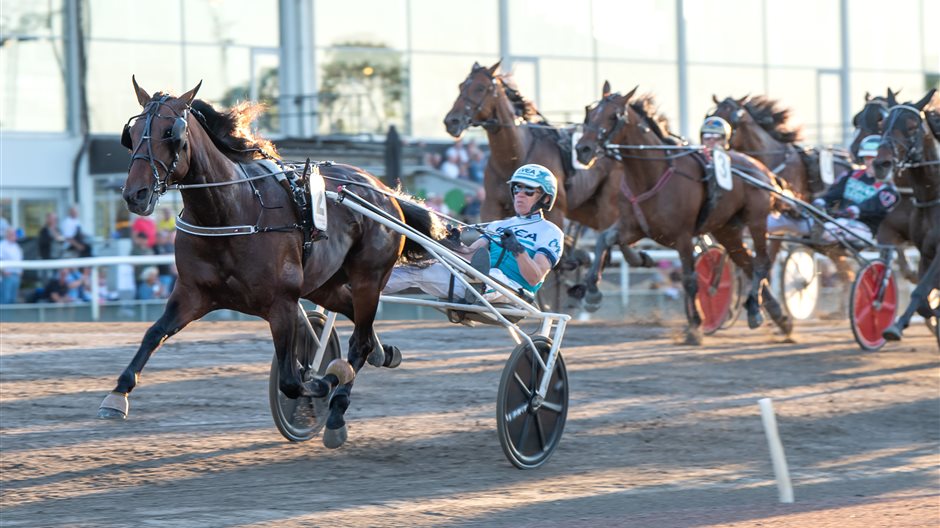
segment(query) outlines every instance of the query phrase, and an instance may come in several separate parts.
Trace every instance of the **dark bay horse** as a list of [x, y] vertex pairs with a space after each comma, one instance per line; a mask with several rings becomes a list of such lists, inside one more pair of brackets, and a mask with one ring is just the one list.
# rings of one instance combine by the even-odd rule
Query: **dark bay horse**
[[796, 197], [805, 201], [811, 201], [813, 194], [824, 190], [824, 185], [818, 175], [818, 170], [814, 173], [804, 160], [804, 150], [796, 144], [801, 138], [801, 129], [789, 123], [790, 111], [786, 108], [781, 108], [777, 101], [761, 96], [754, 97], [746, 96], [739, 99], [728, 97], [720, 101], [713, 95], [713, 100], [717, 106], [712, 115], [725, 119], [732, 127], [732, 135], [729, 142], [732, 149], [759, 160], [776, 175], [785, 180]]
[[[242, 105], [222, 114], [195, 97], [199, 86], [176, 98], [160, 92], [151, 96], [133, 81], [137, 99], [143, 110], [125, 130], [121, 141], [133, 153], [122, 195], [130, 212], [150, 216], [160, 195], [172, 186], [181, 191], [184, 208], [178, 220], [175, 253], [179, 277], [161, 317], [147, 330], [137, 352], [98, 411], [102, 418], [126, 418], [128, 407], [127, 395], [133, 390], [147, 361], [164, 341], [213, 309], [229, 309], [260, 317], [269, 322], [278, 360], [280, 390], [288, 397], [325, 397], [333, 389], [323, 442], [328, 447], [339, 447], [347, 437], [343, 414], [348, 406], [353, 377], [368, 358], [372, 364], [392, 366], [396, 348], [380, 346], [372, 328], [381, 291], [402, 251], [420, 253], [403, 236], [341, 205], [328, 203], [327, 239], [314, 242], [308, 256], [304, 257], [305, 229], [290, 187], [292, 172], [278, 170], [276, 153], [268, 142], [253, 138], [248, 128], [258, 109]], [[323, 380], [303, 381], [294, 355], [295, 345], [311, 340], [299, 302], [301, 297], [346, 316], [356, 324], [349, 342], [348, 363], [334, 360]], [[438, 240], [445, 234], [427, 211], [410, 202], [393, 198], [378, 180], [359, 169], [345, 165], [322, 164], [321, 169], [328, 190], [337, 190], [340, 186]]]
[[905, 171], [909, 173], [913, 194], [912, 200], [913, 211], [910, 217], [910, 234], [920, 253], [919, 272], [919, 281], [911, 296], [910, 304], [893, 325], [886, 329], [883, 334], [887, 340], [900, 340], [915, 311], [927, 318], [936, 316], [940, 321], [940, 310], [932, 311], [928, 303], [928, 297], [933, 290], [940, 289], [940, 142], [930, 128], [926, 112], [940, 111], [940, 101], [936, 100], [937, 89], [932, 89], [919, 101], [892, 106], [884, 121], [882, 138], [874, 164], [877, 177], [883, 178]]
[[[903, 246], [913, 243], [910, 232], [910, 220], [914, 208], [912, 200], [913, 194], [908, 170], [894, 173], [894, 183], [900, 194], [901, 198], [898, 203], [881, 222], [875, 235], [878, 243], [898, 247], [897, 260], [899, 269], [904, 278], [915, 285], [918, 281], [917, 272], [913, 270], [904, 253]], [[849, 148], [850, 152], [857, 158], [859, 145], [866, 136], [882, 134], [882, 125], [890, 107], [897, 104], [896, 93], [889, 88], [886, 96], [872, 96], [866, 92], [864, 107], [852, 118], [855, 129], [855, 137]]]
[[[698, 286], [694, 268], [693, 236], [710, 232], [726, 249], [733, 260], [752, 281], [746, 303], [749, 327], [754, 328], [761, 324], [761, 304], [789, 337], [793, 325], [765, 284], [770, 265], [766, 245], [766, 219], [771, 206], [769, 191], [735, 180], [731, 191], [718, 190], [707, 175], [705, 160], [693, 150], [639, 150], [640, 146], [676, 146], [664, 117], [655, 114], [652, 96], [633, 98], [636, 88], [627, 94], [610, 93], [609, 84], [604, 84], [601, 101], [585, 109], [584, 134], [575, 147], [581, 163], [590, 164], [598, 155], [611, 156], [623, 164], [625, 177], [620, 186], [619, 198], [620, 220], [616, 227], [616, 237], [601, 237], [611, 244], [616, 243], [625, 251], [630, 245], [645, 237], [678, 250], [682, 264], [685, 305], [688, 321], [687, 342], [696, 344], [701, 342], [701, 317], [695, 303]], [[766, 184], [771, 184], [772, 174], [758, 162], [735, 153], [732, 162]], [[587, 277], [589, 291], [597, 291], [601, 259], [597, 259]], [[742, 231], [747, 226], [753, 239], [755, 257], [751, 256], [742, 240]]]

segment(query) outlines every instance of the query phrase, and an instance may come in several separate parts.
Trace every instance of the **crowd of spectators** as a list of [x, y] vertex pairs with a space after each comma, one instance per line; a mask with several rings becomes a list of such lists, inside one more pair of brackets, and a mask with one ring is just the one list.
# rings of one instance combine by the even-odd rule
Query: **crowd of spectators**
[[[24, 282], [24, 269], [9, 263], [25, 260], [23, 245], [26, 241], [22, 229], [17, 229], [7, 220], [0, 217], [0, 258], [4, 263], [0, 283], [0, 304], [13, 304], [21, 302], [43, 302], [63, 304], [92, 301], [91, 267], [65, 267], [35, 272], [35, 277]], [[118, 265], [117, 270], [119, 287], [109, 286], [107, 267], [98, 267], [98, 301], [132, 298], [143, 300], [167, 298], [175, 285], [177, 276], [175, 264], [138, 266]], [[91, 239], [82, 227], [77, 206], [72, 206], [62, 221], [54, 211], [48, 213], [35, 241], [35, 249], [40, 260], [88, 257], [93, 256]], [[148, 217], [136, 217], [131, 224], [131, 255], [173, 254], [175, 242], [175, 217], [170, 209], [161, 209], [158, 222]], [[120, 281], [121, 274], [129, 276], [130, 280]], [[120, 290], [128, 291], [128, 295], [121, 295]]]
[[470, 139], [465, 146], [462, 139], [458, 138], [455, 142], [444, 151], [443, 155], [437, 152], [428, 152], [425, 157], [425, 164], [439, 169], [445, 176], [455, 179], [463, 179], [479, 183], [483, 183], [483, 176], [487, 158], [487, 156], [474, 139]]

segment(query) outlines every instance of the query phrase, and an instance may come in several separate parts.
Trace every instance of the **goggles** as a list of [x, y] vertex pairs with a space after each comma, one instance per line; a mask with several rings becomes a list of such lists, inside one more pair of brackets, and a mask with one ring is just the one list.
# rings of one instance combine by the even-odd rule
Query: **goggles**
[[705, 133], [703, 134], [702, 135], [702, 139], [705, 140], [709, 140], [714, 139], [719, 140], [724, 138], [724, 136], [720, 134], [710, 133]]
[[535, 188], [516, 183], [513, 183], [510, 188], [512, 196], [521, 192], [526, 196], [532, 197], [536, 195], [536, 193], [541, 191], [541, 189], [537, 187]]

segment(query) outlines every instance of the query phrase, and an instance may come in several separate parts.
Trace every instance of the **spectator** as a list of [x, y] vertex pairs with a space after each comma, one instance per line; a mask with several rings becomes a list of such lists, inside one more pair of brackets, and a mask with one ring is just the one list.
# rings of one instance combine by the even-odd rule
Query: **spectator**
[[[23, 270], [22, 268], [14, 267], [7, 268], [5, 267], [2, 272], [2, 278], [0, 278], [0, 304], [12, 304], [18, 302], [18, 296]], [[8, 226], [4, 233], [4, 237], [0, 244], [0, 260], [7, 263], [23, 261], [23, 251], [17, 241], [16, 229]]]
[[435, 193], [430, 193], [427, 198], [426, 205], [431, 209], [438, 212], [447, 215], [451, 214], [443, 200], [443, 198]]
[[162, 208], [160, 211], [160, 219], [157, 224], [157, 231], [174, 232], [176, 228], [176, 217], [171, 209], [167, 208]]
[[36, 300], [64, 304], [80, 301], [80, 293], [83, 283], [82, 274], [71, 268], [63, 268], [58, 271], [57, 276], [47, 282]]
[[165, 298], [161, 284], [159, 280], [159, 272], [156, 266], [147, 266], [138, 277], [137, 295], [137, 299], [142, 300], [149, 300]]
[[133, 222], [131, 228], [132, 236], [135, 240], [138, 234], [143, 233], [146, 237], [146, 244], [148, 248], [153, 248], [156, 243], [156, 237], [157, 227], [155, 222], [151, 217], [138, 216]]
[[485, 198], [485, 189], [481, 186], [473, 197], [468, 197], [466, 204], [461, 212], [462, 220], [468, 223], [478, 223], [480, 220], [480, 215], [482, 204]]
[[39, 232], [39, 239], [38, 243], [39, 255], [41, 259], [56, 259], [61, 257], [65, 239], [62, 235], [58, 223], [58, 215], [54, 212], [49, 212], [46, 216], [46, 222]]
[[451, 156], [454, 156], [456, 163], [461, 167], [465, 167], [469, 161], [469, 154], [467, 149], [463, 144], [461, 138], [457, 138], [452, 146], [449, 147], [445, 152], [445, 159], [451, 158]]
[[467, 148], [469, 159], [467, 171], [468, 178], [472, 181], [482, 183], [484, 178], [484, 172], [486, 164], [486, 155], [473, 139], [468, 144]]
[[681, 281], [681, 272], [680, 267], [670, 260], [664, 259], [657, 262], [657, 273], [653, 278], [650, 288], [656, 290], [662, 290], [665, 295], [671, 299], [679, 299], [680, 295]]
[[[157, 243], [154, 247], [155, 254], [160, 255], [170, 255], [174, 254], [175, 246], [175, 231], [170, 231], [158, 230], [157, 235]], [[159, 273], [159, 278], [163, 291], [168, 295], [173, 289], [177, 276], [175, 264], [162, 264], [157, 266]]]
[[74, 205], [69, 208], [68, 215], [61, 223], [60, 230], [62, 236], [65, 240], [64, 256], [75, 257], [91, 257], [91, 248], [83, 232], [79, 218], [79, 208]]
[[457, 153], [448, 149], [444, 162], [441, 164], [440, 169], [444, 175], [450, 178], [456, 179], [460, 177], [461, 169], [460, 170], [459, 159]]

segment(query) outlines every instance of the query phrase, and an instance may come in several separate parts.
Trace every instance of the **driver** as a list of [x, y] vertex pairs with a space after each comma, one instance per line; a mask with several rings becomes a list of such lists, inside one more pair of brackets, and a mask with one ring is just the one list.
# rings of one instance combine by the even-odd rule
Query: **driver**
[[[474, 256], [474, 265], [489, 269], [488, 275], [506, 285], [512, 290], [526, 292], [532, 296], [540, 288], [545, 277], [558, 261], [563, 251], [563, 234], [559, 227], [543, 218], [543, 211], [550, 211], [554, 204], [557, 190], [557, 180], [550, 170], [538, 164], [527, 164], [517, 169], [509, 181], [516, 216], [490, 223], [487, 227], [488, 232], [497, 234], [498, 240], [485, 235], [473, 243], [463, 253]], [[458, 281], [451, 281], [451, 274], [443, 264], [436, 262], [429, 266], [421, 267], [412, 265], [396, 266], [393, 270], [383, 293], [394, 293], [414, 287], [439, 298], [477, 299]], [[488, 288], [482, 293], [489, 302], [496, 302], [506, 299], [494, 289]], [[489, 262], [476, 263], [485, 254], [484, 249], [488, 249]]]
[[[828, 210], [834, 210], [838, 224], [827, 222], [826, 227], [830, 229], [848, 228], [871, 242], [881, 222], [900, 200], [900, 194], [891, 181], [878, 179], [875, 175], [873, 164], [881, 138], [877, 135], [871, 135], [864, 138], [860, 144], [858, 156], [863, 159], [865, 168], [845, 173], [821, 196], [813, 201], [814, 206]], [[826, 232], [822, 236], [826, 242], [835, 242], [832, 233]]]

